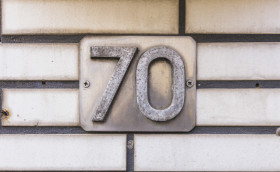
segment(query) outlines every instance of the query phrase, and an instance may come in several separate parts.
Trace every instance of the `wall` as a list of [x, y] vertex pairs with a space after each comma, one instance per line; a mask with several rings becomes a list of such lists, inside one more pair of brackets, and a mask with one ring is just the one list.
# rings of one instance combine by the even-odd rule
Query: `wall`
[[[1, 6], [0, 81], [1, 93], [1, 107], [10, 111], [10, 118], [1, 120], [0, 139], [0, 170], [73, 170], [108, 171], [280, 171], [280, 164], [278, 158], [280, 154], [280, 137], [275, 134], [277, 128], [280, 124], [280, 35], [280, 0], [152, 0], [41, 0], [0, 0]], [[196, 41], [197, 65], [197, 89], [196, 126], [190, 133], [136, 133], [130, 132], [92, 133], [84, 131], [79, 125], [79, 46], [81, 39], [87, 35], [96, 36], [132, 36], [190, 36]]]

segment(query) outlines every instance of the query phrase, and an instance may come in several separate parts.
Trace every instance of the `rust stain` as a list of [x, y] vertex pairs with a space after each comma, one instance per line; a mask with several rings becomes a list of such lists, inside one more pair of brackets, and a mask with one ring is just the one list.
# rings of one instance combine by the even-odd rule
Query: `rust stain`
[[10, 116], [10, 112], [6, 109], [2, 109], [1, 111], [1, 115], [0, 116], [1, 116], [1, 120], [5, 120], [3, 119], [8, 120]]

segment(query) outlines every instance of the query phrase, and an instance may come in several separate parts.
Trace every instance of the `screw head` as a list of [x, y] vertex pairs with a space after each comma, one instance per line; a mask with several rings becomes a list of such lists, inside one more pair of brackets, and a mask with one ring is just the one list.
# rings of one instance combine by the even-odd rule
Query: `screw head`
[[0, 118], [1, 120], [9, 118], [10, 113], [9, 112], [7, 109], [1, 109], [0, 112], [1, 110], [0, 114]]
[[190, 88], [194, 85], [194, 81], [190, 79], [186, 81], [186, 86]]
[[85, 88], [89, 88], [90, 86], [90, 82], [86, 80], [83, 84], [84, 89]]
[[280, 128], [277, 128], [276, 131], [276, 135], [279, 136], [280, 136]]

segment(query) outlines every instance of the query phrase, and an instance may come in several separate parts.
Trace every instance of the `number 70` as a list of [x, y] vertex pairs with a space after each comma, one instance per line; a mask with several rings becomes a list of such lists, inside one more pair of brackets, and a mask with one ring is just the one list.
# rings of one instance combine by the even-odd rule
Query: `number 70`
[[[139, 61], [137, 65], [136, 74], [136, 83], [137, 103], [142, 114], [151, 120], [156, 121], [166, 121], [170, 120], [174, 118], [179, 114], [182, 109], [184, 105], [185, 97], [185, 66], [181, 56], [178, 52], [171, 48], [164, 46], [157, 46], [149, 49], [142, 54]], [[112, 102], [117, 92], [128, 69], [130, 64], [137, 52], [137, 47], [124, 47], [102, 46], [92, 46], [90, 52], [91, 50], [91, 58], [120, 58], [116, 66], [113, 74], [104, 92], [101, 100], [98, 104], [97, 109], [93, 113], [93, 121], [103, 121]], [[163, 109], [156, 109], [151, 106], [148, 99], [148, 74], [149, 66], [151, 62], [159, 58], [164, 58], [168, 60], [172, 66], [173, 76], [172, 88], [173, 96], [171, 104], [167, 108]]]

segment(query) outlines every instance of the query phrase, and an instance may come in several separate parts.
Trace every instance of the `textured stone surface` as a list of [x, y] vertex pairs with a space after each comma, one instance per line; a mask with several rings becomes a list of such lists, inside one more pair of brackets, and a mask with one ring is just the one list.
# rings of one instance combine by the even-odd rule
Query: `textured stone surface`
[[274, 134], [270, 135], [251, 135], [253, 134], [236, 135], [232, 134], [228, 135], [225, 134], [221, 135], [214, 134], [206, 135], [202, 134], [194, 135], [134, 135], [135, 153], [134, 157], [135, 159], [135, 171], [278, 171], [280, 168], [279, 158], [280, 146], [280, 137]]
[[8, 119], [2, 120], [2, 125], [5, 126], [79, 126], [79, 106], [78, 102], [79, 98], [78, 89], [3, 89], [3, 103], [2, 107], [9, 110], [10, 116]]
[[27, 43], [29, 44], [0, 44], [0, 79], [3, 80], [78, 80], [78, 44], [33, 44]]
[[46, 135], [42, 135], [38, 134], [34, 135], [15, 134], [9, 135], [0, 134], [0, 150], [1, 154], [0, 159], [0, 170], [7, 171], [48, 171], [81, 171], [79, 170], [88, 171], [101, 171], [105, 170], [112, 171], [121, 171], [126, 169], [126, 135], [98, 135], [94, 134], [88, 135], [70, 135], [72, 134], [56, 135], [52, 134]]
[[9, 34], [55, 34], [90, 33], [138, 33], [173, 34], [178, 33], [178, 28], [179, 0], [155, 0], [151, 1], [147, 0], [138, 0], [134, 1], [128, 0], [2, 0], [2, 33], [6, 35]]
[[280, 66], [280, 43], [274, 43], [264, 42], [262, 43], [202, 43], [198, 44], [198, 53], [197, 57], [198, 59], [197, 63], [198, 71], [197, 69], [198, 80], [280, 80], [280, 74], [279, 70]]
[[212, 0], [186, 0], [186, 25], [185, 29], [186, 33], [242, 33], [253, 34], [280, 33], [280, 22], [279, 24], [280, 16], [280, 1], [276, 0]]
[[[154, 47], [144, 52], [140, 58], [138, 64], [137, 63], [136, 80], [137, 103], [139, 108], [143, 115], [150, 119], [154, 121], [167, 121], [174, 118], [179, 114], [182, 109], [184, 105], [185, 95], [185, 68], [184, 63], [179, 53], [169, 47], [162, 46], [158, 47]], [[173, 75], [172, 76], [172, 89], [173, 95], [172, 102], [167, 108], [163, 109], [157, 109], [151, 106], [149, 102], [148, 87], [149, 67], [151, 62], [159, 58], [163, 58], [168, 59], [172, 66]]]
[[280, 107], [280, 89], [197, 89], [197, 125], [202, 126], [280, 126], [280, 117], [279, 113]]
[[98, 46], [94, 46], [92, 47], [91, 48], [91, 58], [115, 58], [119, 59], [112, 76], [109, 81], [104, 92], [101, 100], [96, 110], [94, 109], [93, 121], [103, 121], [106, 114], [113, 100], [126, 73], [131, 62], [131, 61], [135, 55], [137, 48], [135, 47], [112, 47], [108, 46], [106, 47]]

